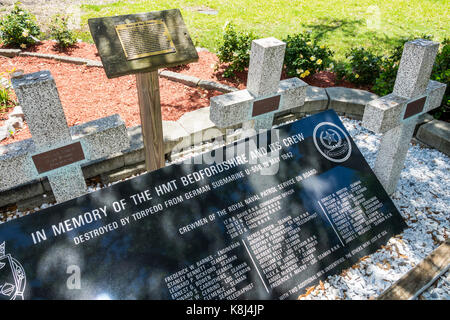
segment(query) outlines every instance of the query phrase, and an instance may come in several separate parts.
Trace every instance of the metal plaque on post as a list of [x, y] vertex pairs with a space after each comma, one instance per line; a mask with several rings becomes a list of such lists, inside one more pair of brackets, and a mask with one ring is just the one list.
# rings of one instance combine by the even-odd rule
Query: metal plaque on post
[[89, 19], [88, 24], [108, 78], [113, 78], [125, 75], [154, 71], [160, 68], [171, 67], [197, 61], [198, 55], [184, 22], [179, 9], [171, 9], [162, 11], [107, 17]]

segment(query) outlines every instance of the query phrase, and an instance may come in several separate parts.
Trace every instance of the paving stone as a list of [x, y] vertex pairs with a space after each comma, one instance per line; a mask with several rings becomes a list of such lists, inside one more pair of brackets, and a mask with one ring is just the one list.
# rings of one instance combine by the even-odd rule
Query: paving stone
[[1, 56], [10, 57], [10, 58], [18, 56], [21, 52], [21, 49], [0, 49], [0, 54]]
[[162, 70], [159, 74], [161, 77], [184, 84], [188, 86], [195, 87], [197, 86], [200, 80], [199, 78], [192, 76], [166, 70]]
[[416, 138], [430, 146], [450, 156], [450, 123], [439, 120], [433, 120], [429, 122], [420, 126], [416, 136]]
[[37, 179], [22, 185], [17, 186], [12, 189], [0, 192], [0, 207], [6, 206], [12, 204], [14, 204], [25, 199], [28, 199], [40, 195], [44, 193], [44, 189], [42, 184], [40, 180]]
[[363, 115], [366, 104], [373, 100], [378, 98], [378, 96], [372, 93], [363, 90], [340, 87], [325, 88], [330, 100], [328, 108], [333, 109], [337, 112], [347, 113], [354, 115]]
[[136, 164], [132, 166], [122, 168], [113, 172], [109, 172], [101, 174], [101, 179], [104, 184], [105, 182], [105, 184], [123, 180], [124, 179], [128, 178], [134, 175], [142, 173], [146, 171], [145, 163], [139, 163], [141, 164]]
[[25, 116], [24, 115], [22, 108], [19, 106], [15, 106], [17, 107], [14, 107], [13, 111], [9, 113], [9, 114], [10, 119], [11, 117], [15, 117], [24, 119]]
[[163, 140], [164, 142], [165, 154], [172, 152], [173, 148], [178, 149], [186, 147], [183, 142], [187, 141], [190, 135], [183, 127], [179, 122], [175, 121], [163, 121], [162, 125], [163, 127]]
[[91, 178], [103, 174], [101, 173], [112, 171], [125, 166], [125, 160], [123, 154], [118, 156], [114, 156], [106, 158], [103, 158], [99, 160], [92, 161], [87, 165], [82, 167], [83, 174], [85, 178]]
[[312, 86], [308, 86], [306, 89], [306, 93], [305, 102], [303, 106], [293, 109], [293, 112], [299, 112], [306, 113], [319, 112], [327, 109], [329, 101], [327, 93], [325, 88], [323, 88]]
[[238, 91], [238, 89], [221, 83], [207, 80], [201, 80], [198, 82], [198, 86], [204, 89], [211, 90], [215, 90], [220, 92], [227, 93], [231, 92]]
[[225, 130], [219, 129], [216, 126], [210, 119], [210, 107], [204, 107], [191, 112], [186, 113], [177, 121], [182, 127], [189, 135], [193, 144], [201, 143], [201, 142], [210, 140], [224, 135]]

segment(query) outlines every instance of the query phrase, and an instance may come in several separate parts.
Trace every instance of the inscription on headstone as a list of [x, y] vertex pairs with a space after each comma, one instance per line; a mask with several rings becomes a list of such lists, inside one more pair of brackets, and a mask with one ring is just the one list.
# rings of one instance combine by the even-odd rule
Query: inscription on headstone
[[[362, 257], [373, 252], [406, 226], [397, 210], [334, 112], [331, 110], [282, 126], [194, 158], [191, 163], [171, 165], [70, 201], [0, 225], [0, 243], [15, 263], [15, 269], [5, 268], [0, 270], [0, 280], [15, 278], [1, 272], [24, 275], [21, 282], [0, 293], [1, 298], [53, 299], [295, 299], [309, 286], [352, 265]], [[67, 270], [79, 270], [79, 287], [74, 289], [68, 280], [73, 274]], [[263, 168], [278, 164], [278, 171], [272, 175], [260, 175]], [[266, 161], [264, 155], [276, 150], [280, 156]]]
[[32, 156], [33, 161], [36, 168], [39, 174], [53, 170], [76, 162], [81, 161], [85, 159], [84, 153], [80, 141], [75, 143], [71, 144], [55, 149], [38, 154]]

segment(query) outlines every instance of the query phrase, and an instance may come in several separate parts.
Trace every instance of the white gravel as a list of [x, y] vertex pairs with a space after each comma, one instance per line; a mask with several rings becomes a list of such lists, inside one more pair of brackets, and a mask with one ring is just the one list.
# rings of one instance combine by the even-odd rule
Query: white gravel
[[[401, 234], [390, 239], [388, 243], [372, 255], [365, 257], [357, 264], [338, 275], [331, 276], [299, 298], [301, 299], [374, 299], [428, 255], [449, 237], [450, 233], [450, 158], [435, 149], [424, 148], [416, 144], [411, 144], [397, 189], [392, 198], [409, 227]], [[380, 137], [361, 127], [361, 122], [341, 117], [342, 121], [371, 167], [373, 167]], [[450, 277], [448, 272], [433, 285], [421, 295], [418, 299], [449, 299], [450, 285]], [[15, 217], [30, 213], [17, 211], [12, 214]], [[89, 193], [98, 190], [101, 186], [89, 187]], [[35, 211], [52, 205], [44, 204], [39, 208], [35, 208]], [[194, 151], [190, 156], [198, 154]]]
[[[300, 299], [371, 299], [375, 298], [416, 265], [447, 239], [450, 234], [449, 228], [450, 224], [450, 159], [439, 151], [411, 144], [400, 179], [397, 189], [392, 198], [409, 227], [398, 236], [391, 238], [387, 245], [344, 272], [340, 275], [330, 276], [307, 295]], [[373, 167], [381, 135], [376, 135], [361, 127], [361, 122], [340, 117], [346, 127], [371, 167]], [[436, 299], [448, 299], [448, 285], [442, 290], [434, 291]], [[422, 298], [427, 299], [425, 292]]]

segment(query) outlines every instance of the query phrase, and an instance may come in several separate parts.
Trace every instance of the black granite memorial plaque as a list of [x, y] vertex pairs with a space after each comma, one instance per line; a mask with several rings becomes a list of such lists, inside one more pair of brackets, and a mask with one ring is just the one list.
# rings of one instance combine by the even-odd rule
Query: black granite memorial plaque
[[[175, 164], [84, 196], [0, 225], [0, 298], [51, 299], [295, 299], [308, 287], [326, 277], [354, 264], [360, 258], [375, 251], [391, 237], [401, 232], [406, 226], [399, 213], [350, 137], [334, 111], [330, 110], [196, 157], [191, 164]], [[269, 151], [278, 152], [278, 156], [266, 157]]]

